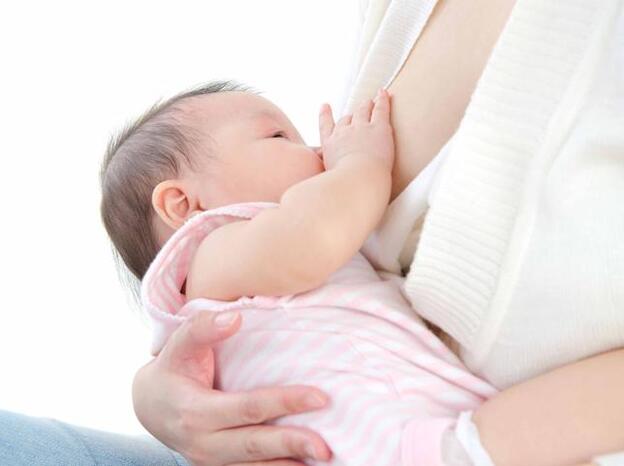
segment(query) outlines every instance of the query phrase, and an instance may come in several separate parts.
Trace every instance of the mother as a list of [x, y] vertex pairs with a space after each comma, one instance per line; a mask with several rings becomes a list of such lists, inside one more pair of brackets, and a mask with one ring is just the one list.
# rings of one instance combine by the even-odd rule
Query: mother
[[[500, 0], [439, 1], [389, 89], [392, 94], [396, 149], [394, 199], [456, 133], [453, 149], [443, 168], [405, 288], [415, 308], [454, 339], [467, 366], [501, 388], [517, 383], [486, 403], [474, 415], [484, 446], [497, 465], [556, 465], [587, 461], [595, 454], [624, 449], [624, 404], [621, 397], [624, 387], [624, 333], [622, 283], [624, 259], [621, 244], [624, 214], [622, 91], [622, 68], [612, 47], [622, 35], [621, 2], [556, 2]], [[314, 432], [255, 424], [281, 415], [313, 408], [324, 397], [313, 388], [285, 387], [229, 394], [212, 390], [212, 344], [236, 331], [239, 320], [219, 328], [206, 315], [180, 328], [159, 356], [136, 374], [134, 389], [135, 408], [140, 421], [158, 438], [198, 465], [253, 464], [287, 465], [295, 462], [274, 459], [313, 457], [324, 449], [321, 440]], [[350, 104], [355, 104], [384, 82], [365, 66], [376, 61], [364, 53]], [[369, 14], [381, 14], [400, 2], [370, 1]], [[393, 25], [385, 18], [377, 34]], [[368, 52], [380, 43], [363, 44]], [[436, 2], [420, 2], [424, 9]]]

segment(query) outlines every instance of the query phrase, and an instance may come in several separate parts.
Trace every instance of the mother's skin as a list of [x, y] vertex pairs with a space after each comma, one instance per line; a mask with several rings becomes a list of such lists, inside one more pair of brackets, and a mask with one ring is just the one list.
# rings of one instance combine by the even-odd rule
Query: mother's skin
[[394, 130], [396, 154], [393, 175], [393, 186], [391, 199], [395, 198], [420, 172], [432, 159], [456, 130], [493, 47], [501, 32], [516, 0], [439, 0], [421, 35], [415, 44], [402, 68], [387, 90], [393, 95], [391, 117]]
[[[307, 409], [302, 401], [308, 393], [301, 387], [288, 389], [276, 387], [257, 392], [230, 394], [210, 390], [212, 382], [210, 345], [236, 330], [216, 330], [209, 321], [189, 323], [178, 330], [161, 355], [137, 373], [134, 390], [135, 410], [143, 425], [159, 439], [199, 465], [245, 464], [286, 465], [302, 464], [294, 461], [259, 461], [282, 457], [305, 458], [305, 445], [314, 446], [320, 458], [326, 454], [319, 436], [297, 429], [252, 426], [268, 419]], [[567, 465], [588, 460], [597, 453], [624, 449], [624, 438], [613, 433], [624, 432], [624, 367], [624, 351], [615, 351], [567, 366], [506, 390], [480, 407], [474, 416], [484, 444], [497, 466], [518, 465]], [[392, 115], [396, 151], [392, 197], [396, 197], [434, 156], [457, 128], [492, 49], [510, 13], [515, 0], [440, 0], [403, 67], [388, 89], [393, 95]]]
[[[496, 465], [560, 465], [586, 461], [596, 454], [624, 449], [624, 434], [615, 434], [624, 431], [624, 405], [619, 394], [624, 393], [624, 350], [618, 350], [569, 365], [511, 388], [486, 403], [476, 411], [474, 419], [479, 428], [482, 440]], [[516, 0], [440, 0], [402, 69], [388, 88], [393, 95], [392, 122], [395, 132], [396, 155], [393, 179], [392, 200], [396, 197], [438, 152], [458, 127], [480, 76]]]

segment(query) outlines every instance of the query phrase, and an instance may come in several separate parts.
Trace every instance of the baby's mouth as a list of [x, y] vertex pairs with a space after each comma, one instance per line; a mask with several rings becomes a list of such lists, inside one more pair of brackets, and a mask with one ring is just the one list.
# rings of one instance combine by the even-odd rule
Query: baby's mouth
[[321, 149], [320, 147], [312, 147], [312, 149], [316, 155], [319, 159], [319, 160], [323, 161], [323, 159]]

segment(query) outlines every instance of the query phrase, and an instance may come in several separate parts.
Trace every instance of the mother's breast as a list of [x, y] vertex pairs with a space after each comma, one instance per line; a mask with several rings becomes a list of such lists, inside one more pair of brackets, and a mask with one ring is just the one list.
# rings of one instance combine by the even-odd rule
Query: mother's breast
[[396, 152], [393, 180], [392, 199], [396, 197], [439, 151], [456, 130], [462, 118], [468, 103], [493, 47], [499, 36], [516, 0], [469, 0], [461, 1], [439, 0], [421, 35], [412, 49], [401, 70], [388, 88], [393, 95], [391, 119], [394, 129]]

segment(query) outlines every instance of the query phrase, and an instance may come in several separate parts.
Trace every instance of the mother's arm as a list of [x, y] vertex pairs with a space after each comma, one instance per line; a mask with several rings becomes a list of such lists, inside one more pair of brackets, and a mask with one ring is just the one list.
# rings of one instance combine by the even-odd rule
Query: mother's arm
[[303, 458], [326, 460], [331, 456], [329, 449], [318, 434], [302, 428], [256, 425], [270, 419], [321, 408], [327, 403], [327, 396], [317, 389], [303, 386], [273, 387], [238, 393], [225, 393], [213, 389], [214, 361], [211, 346], [235, 333], [240, 328], [241, 318], [232, 312], [233, 321], [224, 322], [214, 319], [210, 313], [199, 313], [176, 330], [160, 354], [136, 373], [133, 388], [133, 399], [136, 415], [145, 428], [164, 444], [180, 453], [194, 466], [216, 466], [248, 463], [269, 466], [304, 466]]
[[[133, 395], [137, 416], [146, 429], [168, 446], [178, 451], [194, 465], [222, 465], [267, 460], [266, 466], [303, 466], [302, 462], [285, 458], [309, 458], [328, 459], [331, 453], [319, 435], [305, 429], [256, 425], [266, 420], [317, 408], [307, 401], [318, 397], [321, 406], [326, 400], [325, 395], [311, 387], [280, 387], [261, 389], [246, 393], [223, 393], [212, 389], [213, 363], [211, 346], [235, 333], [240, 324], [240, 316], [224, 326], [219, 326], [208, 313], [200, 313], [177, 330], [158, 357], [139, 370], [135, 378]], [[624, 448], [624, 359], [624, 348], [596, 356], [558, 369], [507, 389], [485, 403], [475, 411], [473, 419], [479, 430], [482, 442], [497, 466], [557, 466], [585, 462], [594, 456]]]
[[478, 428], [482, 443], [497, 466], [557, 466], [587, 462], [593, 457], [612, 451], [624, 450], [624, 363], [624, 349], [617, 349], [562, 367], [507, 389], [486, 402], [475, 411], [472, 419]]

